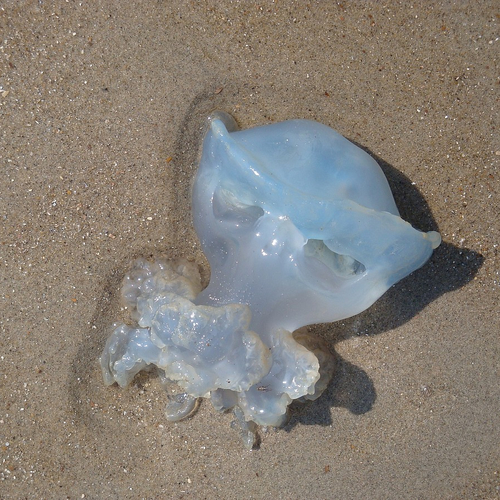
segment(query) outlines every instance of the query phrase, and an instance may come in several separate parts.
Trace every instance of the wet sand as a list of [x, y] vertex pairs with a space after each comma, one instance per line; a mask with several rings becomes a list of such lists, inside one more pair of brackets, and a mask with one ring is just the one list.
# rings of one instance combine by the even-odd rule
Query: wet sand
[[[500, 10], [497, 2], [426, 2], [412, 6], [406, 2], [228, 2], [120, 1], [0, 3], [0, 213], [2, 220], [0, 252], [0, 498], [98, 498], [459, 499], [500, 497], [499, 282], [499, 56]], [[173, 424], [164, 419], [165, 396], [156, 377], [141, 374], [127, 390], [104, 386], [97, 362], [113, 321], [123, 318], [117, 291], [129, 263], [137, 256], [187, 257], [199, 263], [206, 283], [209, 271], [190, 221], [190, 186], [197, 164], [205, 117], [215, 109], [231, 113], [242, 128], [294, 118], [310, 118], [329, 125], [374, 155], [386, 172], [403, 216], [421, 230], [439, 230], [444, 240], [427, 265], [398, 284], [368, 311], [342, 323], [312, 326], [339, 356], [338, 377], [319, 401], [294, 412], [287, 428], [262, 432], [260, 450], [244, 450], [228, 415], [218, 415], [206, 401], [192, 419]]]

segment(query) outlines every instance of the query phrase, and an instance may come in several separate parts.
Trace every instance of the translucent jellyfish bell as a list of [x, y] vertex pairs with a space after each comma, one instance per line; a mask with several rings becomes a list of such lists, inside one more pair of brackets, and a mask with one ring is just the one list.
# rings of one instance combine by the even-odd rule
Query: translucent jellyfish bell
[[393, 284], [424, 264], [441, 240], [436, 232], [422, 233], [400, 218], [387, 181], [381, 169], [372, 157], [327, 126], [307, 120], [293, 120], [242, 131], [228, 132], [223, 119], [214, 119], [205, 140], [203, 155], [194, 188], [193, 205], [195, 228], [211, 266], [212, 278], [209, 287], [196, 299], [197, 303], [244, 303], [250, 305], [254, 322], [270, 323], [268, 329], [283, 327], [291, 331], [308, 324], [334, 321], [357, 314], [367, 308]]

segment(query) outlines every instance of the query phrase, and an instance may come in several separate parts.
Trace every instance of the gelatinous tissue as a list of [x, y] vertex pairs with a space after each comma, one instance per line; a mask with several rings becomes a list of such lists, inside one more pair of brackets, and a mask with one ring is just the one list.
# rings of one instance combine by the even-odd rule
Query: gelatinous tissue
[[250, 448], [255, 444], [257, 426], [280, 426], [286, 422], [288, 405], [293, 401], [315, 400], [323, 392], [335, 371], [335, 359], [322, 340], [301, 327], [315, 323], [332, 322], [358, 314], [375, 302], [389, 287], [424, 264], [441, 241], [439, 233], [418, 231], [400, 217], [386, 178], [372, 157], [327, 126], [309, 120], [294, 120], [238, 131], [231, 116], [222, 113], [211, 116], [192, 196], [194, 225], [211, 270], [210, 283], [203, 291], [197, 265], [188, 261], [138, 260], [123, 281], [122, 296], [135, 325], [116, 324], [100, 358], [105, 383], [127, 386], [140, 370], [155, 364], [165, 382], [175, 382], [184, 392], [167, 405], [167, 419], [176, 421], [192, 413], [200, 398], [209, 398], [216, 410], [232, 410], [246, 446]]

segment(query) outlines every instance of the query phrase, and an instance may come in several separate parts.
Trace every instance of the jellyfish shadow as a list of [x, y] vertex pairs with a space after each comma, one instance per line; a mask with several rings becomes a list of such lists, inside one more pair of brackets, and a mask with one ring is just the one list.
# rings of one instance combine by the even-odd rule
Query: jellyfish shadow
[[[364, 335], [374, 336], [399, 327], [417, 315], [429, 304], [445, 293], [461, 288], [473, 279], [483, 264], [484, 258], [481, 254], [471, 249], [461, 248], [443, 241], [425, 265], [390, 288], [378, 301], [365, 311], [355, 316], [336, 323], [310, 326], [310, 330], [324, 338], [329, 345], [331, 351], [335, 353], [335, 344], [355, 336]], [[376, 389], [371, 379], [363, 369], [348, 362], [337, 355], [337, 370], [331, 383], [323, 395], [316, 402], [304, 406], [294, 405], [291, 409], [291, 419], [284, 429], [289, 431], [298, 424], [327, 426], [332, 424], [331, 407], [342, 407], [357, 415], [370, 411], [376, 399]], [[424, 197], [405, 175], [366, 148], [356, 143], [354, 144], [363, 149], [377, 161], [386, 175], [402, 218], [411, 223], [414, 227], [424, 231], [439, 231], [438, 226]]]

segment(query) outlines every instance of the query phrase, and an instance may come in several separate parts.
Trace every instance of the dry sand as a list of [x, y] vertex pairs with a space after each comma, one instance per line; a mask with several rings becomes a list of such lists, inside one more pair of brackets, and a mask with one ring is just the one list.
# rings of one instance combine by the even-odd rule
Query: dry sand
[[[500, 7], [497, 1], [382, 2], [92, 1], [0, 1], [0, 213], [1, 217], [0, 410], [0, 498], [98, 498], [459, 499], [500, 497], [499, 290], [499, 107]], [[158, 255], [196, 259], [207, 278], [209, 272], [190, 221], [190, 182], [195, 171], [205, 116], [216, 108], [233, 114], [242, 128], [292, 118], [309, 118], [328, 124], [375, 155], [387, 173], [403, 215], [422, 230], [439, 229], [444, 241], [426, 266], [397, 285], [364, 314], [340, 324], [313, 326], [340, 356], [338, 378], [318, 402], [294, 413], [287, 428], [262, 434], [260, 450], [244, 451], [228, 415], [218, 415], [206, 402], [192, 419], [171, 425], [163, 417], [166, 398], [155, 377], [141, 376], [128, 390], [104, 387], [97, 361], [113, 320], [121, 318], [118, 287], [129, 262], [136, 256]]]

